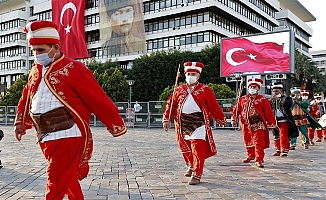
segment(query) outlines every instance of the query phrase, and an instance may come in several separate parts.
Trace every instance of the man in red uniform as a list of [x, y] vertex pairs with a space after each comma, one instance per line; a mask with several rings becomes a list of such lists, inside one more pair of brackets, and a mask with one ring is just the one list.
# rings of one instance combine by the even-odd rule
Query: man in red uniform
[[[310, 108], [309, 112], [314, 118], [317, 122], [319, 121], [322, 115], [326, 114], [325, 105], [324, 107], [324, 102], [321, 101], [321, 97], [322, 98], [320, 94], [316, 94], [315, 96], [314, 94], [314, 100], [310, 101]], [[316, 132], [317, 138], [316, 142], [321, 142], [321, 140], [323, 136], [322, 131], [324, 131], [320, 128], [314, 129], [311, 127], [309, 127], [308, 130], [308, 135], [310, 142], [311, 145], [315, 144], [314, 143], [313, 141], [315, 132]]]
[[184, 68], [186, 79], [186, 83], [176, 88], [174, 92], [169, 96], [163, 115], [163, 127], [165, 131], [168, 131], [170, 127], [170, 120], [174, 117], [175, 130], [179, 148], [183, 155], [183, 157], [188, 168], [184, 175], [191, 178], [188, 183], [190, 185], [194, 185], [199, 184], [203, 172], [204, 162], [206, 158], [213, 156], [217, 153], [211, 128], [210, 121], [211, 117], [220, 125], [226, 125], [226, 120], [225, 115], [216, 100], [215, 94], [213, 92], [208, 86], [198, 82], [201, 72], [204, 67], [204, 64], [197, 62], [184, 62]]
[[271, 107], [269, 100], [263, 96], [257, 93], [261, 87], [263, 80], [259, 78], [252, 78], [248, 80], [248, 92], [250, 93], [244, 96], [240, 97], [236, 104], [232, 114], [231, 121], [233, 128], [237, 125], [239, 115], [241, 118], [241, 127], [243, 135], [245, 145], [247, 152], [247, 158], [243, 160], [244, 163], [248, 163], [252, 160], [255, 160], [255, 166], [263, 169], [264, 155], [265, 155], [264, 150], [265, 148], [269, 148], [269, 133], [268, 129], [272, 129], [275, 128], [276, 124], [275, 116]]
[[270, 99], [271, 106], [276, 117], [277, 123], [277, 127], [273, 131], [274, 141], [274, 145], [276, 152], [272, 156], [280, 156], [284, 157], [287, 156], [290, 148], [290, 139], [293, 138], [298, 137], [299, 133], [297, 128], [293, 117], [291, 112], [291, 108], [293, 101], [291, 97], [283, 95], [283, 84], [280, 82], [276, 82], [272, 84], [272, 89], [273, 93]]
[[81, 63], [72, 59], [66, 57], [60, 51], [60, 42], [59, 35], [57, 31], [57, 25], [49, 21], [34, 21], [26, 25], [23, 30], [27, 35], [28, 43], [34, 54], [35, 62], [30, 72], [28, 80], [18, 104], [17, 109], [17, 113], [14, 125], [15, 135], [19, 142], [27, 129], [31, 129], [34, 124], [37, 134], [37, 140], [44, 155], [48, 161], [47, 174], [47, 181], [45, 198], [50, 200], [57, 199], [63, 199], [66, 194], [69, 199], [84, 199], [82, 191], [78, 180], [81, 180], [86, 177], [89, 171], [88, 161], [91, 157], [93, 146], [92, 136], [89, 125], [90, 121], [91, 113], [93, 113], [107, 126], [107, 130], [115, 137], [122, 135], [127, 131], [123, 120], [120, 116], [117, 108], [96, 81], [91, 71]]

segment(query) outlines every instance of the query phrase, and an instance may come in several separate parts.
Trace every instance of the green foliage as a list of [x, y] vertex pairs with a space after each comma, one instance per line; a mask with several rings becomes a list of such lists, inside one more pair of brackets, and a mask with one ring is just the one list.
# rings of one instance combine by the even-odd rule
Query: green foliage
[[28, 75], [20, 75], [20, 78], [17, 79], [11, 87], [7, 89], [5, 95], [1, 95], [0, 98], [0, 105], [3, 106], [16, 106], [22, 94], [23, 88], [24, 88], [26, 84], [28, 79]]
[[301, 87], [301, 86], [305, 85], [306, 89], [309, 90], [316, 92], [323, 92], [325, 91], [326, 77], [325, 75], [320, 74], [319, 70], [317, 67], [316, 63], [313, 62], [310, 58], [296, 50], [295, 53], [295, 75], [291, 80], [291, 85], [293, 86], [297, 86]]
[[209, 83], [208, 85], [213, 91], [216, 96], [217, 99], [229, 99], [236, 98], [236, 94], [228, 85], [224, 84], [217, 84]]
[[116, 69], [110, 76], [106, 70], [102, 75], [101, 78], [103, 80], [103, 84], [102, 86], [105, 91], [110, 98], [115, 102], [119, 102], [128, 101], [129, 92], [128, 87], [128, 85], [121, 71], [117, 68]]

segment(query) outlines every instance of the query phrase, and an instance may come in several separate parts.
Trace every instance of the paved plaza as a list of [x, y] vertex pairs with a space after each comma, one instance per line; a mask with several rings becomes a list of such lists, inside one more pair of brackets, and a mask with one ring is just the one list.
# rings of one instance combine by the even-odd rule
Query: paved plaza
[[[319, 199], [326, 199], [326, 141], [319, 143], [305, 151], [298, 143], [297, 149], [290, 152], [288, 157], [273, 157], [274, 148], [266, 149], [265, 163], [265, 170], [260, 170], [252, 166], [253, 163], [242, 163], [241, 160], [246, 157], [241, 132], [234, 130], [218, 129], [213, 131], [219, 154], [206, 160], [203, 177], [199, 185], [191, 186], [187, 184], [188, 178], [183, 176], [186, 169], [181, 155], [176, 145], [174, 130], [170, 130], [168, 134], [159, 128], [148, 129], [130, 128], [127, 134], [117, 138], [113, 138], [104, 127], [96, 127], [92, 129], [94, 140], [94, 150], [90, 165], [91, 169], [88, 177], [81, 182], [82, 189], [87, 200], [104, 200], [108, 199], [121, 200], [130, 199], [134, 200], [167, 199], [190, 200], [205, 199]], [[6, 135], [0, 143], [0, 157], [3, 166], [0, 170], [0, 200], [33, 199], [44, 199], [44, 187], [46, 183], [46, 169], [47, 163], [35, 141], [34, 131], [28, 131], [21, 143], [16, 141], [12, 126], [0, 126]]]

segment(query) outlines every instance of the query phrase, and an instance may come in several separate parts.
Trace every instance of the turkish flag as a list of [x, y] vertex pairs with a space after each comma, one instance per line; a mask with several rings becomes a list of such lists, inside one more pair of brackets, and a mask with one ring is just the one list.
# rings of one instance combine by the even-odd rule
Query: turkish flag
[[232, 73], [236, 72], [264, 74], [269, 73], [279, 73], [290, 72], [290, 58], [289, 53], [284, 53], [284, 44], [280, 45], [274, 42], [255, 43], [245, 38], [236, 38], [230, 39], [222, 40], [222, 57], [221, 76], [232, 76]]
[[52, 21], [58, 25], [58, 31], [60, 36], [61, 46], [61, 51], [68, 57], [73, 59], [80, 58], [89, 58], [85, 37], [84, 19], [85, 7], [85, 0], [52, 0]]

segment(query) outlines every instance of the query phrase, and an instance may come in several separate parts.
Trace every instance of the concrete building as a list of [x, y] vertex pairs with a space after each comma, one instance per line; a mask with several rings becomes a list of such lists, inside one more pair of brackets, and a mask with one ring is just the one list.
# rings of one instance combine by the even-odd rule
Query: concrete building
[[[185, 50], [199, 51], [207, 45], [220, 42], [222, 38], [229, 37], [244, 36], [252, 34], [265, 33], [287, 29], [293, 30], [295, 34], [295, 46], [302, 52], [308, 55], [309, 49], [313, 46], [309, 43], [309, 39], [312, 35], [312, 29], [304, 22], [314, 21], [315, 17], [296, 0], [142, 0], [143, 7], [144, 25], [146, 44], [146, 51], [137, 53], [129, 54], [131, 53], [108, 55], [104, 54], [100, 39], [100, 25], [99, 6], [102, 0], [86, 0], [85, 17], [85, 30], [87, 47], [91, 58], [103, 62], [109, 59], [118, 60], [123, 67], [132, 67], [132, 61], [145, 53], [151, 53], [160, 50], [176, 49]], [[0, 76], [2, 87], [0, 92], [3, 92], [3, 88], [11, 86], [16, 79], [22, 74], [27, 74], [33, 62], [33, 57], [26, 43], [26, 37], [21, 30], [24, 25], [29, 22], [35, 20], [51, 20], [52, 16], [51, 5], [51, 0], [0, 0], [0, 23], [1, 27], [0, 34]]]
[[321, 74], [325, 75], [326, 69], [326, 50], [321, 50], [317, 51], [311, 51], [310, 53], [312, 57], [312, 60], [317, 64], [317, 68], [318, 68]]

